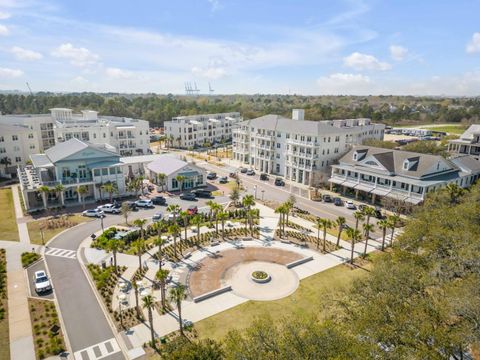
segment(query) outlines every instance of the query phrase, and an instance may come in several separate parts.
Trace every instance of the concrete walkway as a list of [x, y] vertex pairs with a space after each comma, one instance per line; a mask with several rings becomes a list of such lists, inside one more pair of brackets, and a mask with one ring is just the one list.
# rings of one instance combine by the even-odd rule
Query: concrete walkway
[[14, 185], [11, 189], [12, 189], [13, 200], [17, 222], [17, 225], [19, 234], [20, 242], [24, 244], [30, 244], [30, 239], [28, 231], [27, 224], [24, 218], [23, 211], [21, 205], [20, 198], [18, 190], [18, 185]]

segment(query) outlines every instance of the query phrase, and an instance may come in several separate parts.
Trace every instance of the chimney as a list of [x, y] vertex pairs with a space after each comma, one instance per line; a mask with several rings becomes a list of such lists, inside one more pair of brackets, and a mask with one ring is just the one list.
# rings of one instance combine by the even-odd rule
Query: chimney
[[292, 119], [295, 120], [304, 120], [304, 109], [293, 109], [292, 112]]

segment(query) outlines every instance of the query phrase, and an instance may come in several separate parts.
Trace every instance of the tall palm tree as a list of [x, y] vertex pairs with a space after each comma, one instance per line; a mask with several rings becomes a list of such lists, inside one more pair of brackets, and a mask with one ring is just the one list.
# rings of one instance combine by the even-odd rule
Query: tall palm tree
[[133, 223], [135, 226], [140, 228], [140, 233], [141, 239], [145, 239], [144, 232], [144, 227], [147, 222], [147, 220], [145, 219], [135, 219]]
[[179, 185], [180, 192], [181, 191], [183, 191], [183, 186], [186, 179], [186, 177], [182, 175], [177, 175], [175, 178]]
[[121, 249], [123, 245], [123, 241], [119, 239], [113, 238], [112, 238], [108, 241], [107, 246], [108, 250], [112, 252], [113, 256], [114, 266], [115, 271], [118, 275], [117, 258], [117, 252]]
[[64, 206], [64, 193], [65, 187], [61, 184], [57, 184], [54, 189], [56, 195], [58, 199], [59, 197], [60, 199], [61, 205]]
[[209, 208], [209, 212], [210, 226], [211, 228], [213, 225], [213, 213], [215, 208], [216, 210], [217, 203], [215, 201], [211, 200], [210, 200], [206, 202], [206, 204]]
[[365, 256], [367, 252], [368, 243], [370, 235], [370, 232], [373, 231], [375, 225], [366, 223], [364, 224], [363, 225], [363, 231], [365, 235], [365, 246], [363, 255]]
[[391, 238], [390, 245], [393, 245], [394, 236], [394, 232], [398, 222], [400, 219], [401, 218], [397, 215], [391, 215], [389, 216], [388, 216], [387, 220], [389, 223], [389, 227], [391, 230]]
[[137, 315], [137, 318], [140, 318], [139, 298], [138, 287], [137, 283], [134, 281], [132, 281], [132, 286], [134, 290], [135, 298], [135, 307]]
[[145, 247], [145, 243], [143, 239], [141, 238], [139, 238], [132, 243], [132, 247], [137, 255], [138, 256], [139, 264], [139, 268], [141, 272], [142, 270], [142, 257]]
[[174, 302], [176, 303], [178, 312], [178, 317], [180, 333], [183, 337], [184, 335], [183, 326], [182, 313], [182, 309], [181, 305], [182, 301], [186, 298], [186, 288], [184, 285], [180, 284], [179, 285], [170, 289], [170, 299]]
[[51, 188], [45, 185], [38, 187], [38, 190], [41, 194], [42, 195], [42, 199], [44, 207], [44, 209], [47, 209], [47, 194], [51, 192]]
[[381, 250], [384, 251], [385, 247], [386, 232], [390, 225], [388, 221], [385, 219], [383, 219], [377, 222], [377, 226], [382, 230], [382, 239]]
[[77, 192], [80, 196], [80, 199], [83, 205], [83, 209], [85, 209], [85, 196], [88, 192], [88, 189], [86, 185], [81, 185], [77, 187]]
[[251, 208], [255, 205], [255, 200], [253, 195], [249, 194], [247, 195], [245, 195], [242, 199], [242, 204], [245, 209], [246, 209], [245, 216], [245, 227], [247, 230], [248, 224], [248, 213]]
[[160, 284], [161, 302], [164, 309], [166, 308], [166, 282], [169, 275], [169, 270], [165, 269], [160, 269], [156, 272], [155, 276], [156, 280], [158, 280]]
[[124, 202], [121, 206], [121, 213], [123, 216], [125, 220], [125, 223], [128, 227], [128, 217], [131, 211], [131, 210], [128, 203]]
[[147, 309], [148, 311], [148, 316], [150, 325], [151, 339], [151, 343], [152, 347], [155, 347], [155, 334], [153, 324], [153, 318], [152, 309], [154, 308], [155, 304], [155, 297], [151, 295], [148, 295], [142, 298], [142, 307]]
[[339, 247], [341, 235], [344, 228], [345, 223], [346, 225], [346, 221], [345, 217], [339, 216], [335, 222], [335, 224], [338, 228], [338, 232], [336, 246]]
[[280, 229], [280, 237], [283, 237], [285, 234], [285, 217], [288, 211], [286, 206], [285, 203], [279, 206], [275, 209], [275, 213], [281, 214], [280, 215], [279, 221]]
[[354, 248], [356, 240], [360, 237], [360, 232], [357, 230], [352, 228], [348, 228], [346, 231], [347, 235], [351, 240], [351, 254], [350, 263], [353, 264], [354, 250]]
[[375, 215], [375, 209], [373, 207], [367, 206], [362, 210], [362, 212], [366, 218], [366, 224], [370, 224], [370, 221], [371, 217]]
[[171, 204], [167, 206], [166, 211], [174, 215], [174, 223], [176, 223], [176, 220], [178, 215], [181, 210], [181, 207], [177, 204]]
[[247, 211], [247, 215], [248, 221], [250, 228], [251, 235], [253, 238], [254, 232], [254, 217], [255, 219], [258, 215], [258, 211], [255, 209], [251, 209]]
[[163, 173], [158, 173], [156, 176], [158, 184], [159, 185], [160, 185], [162, 189], [162, 193], [164, 191], [165, 183], [166, 183], [167, 175]]
[[358, 231], [359, 226], [359, 222], [364, 220], [364, 214], [360, 211], [355, 211], [354, 214], [353, 214], [356, 221], [355, 226], [355, 230]]
[[285, 204], [286, 204], [287, 211], [286, 218], [287, 226], [289, 221], [289, 216], [292, 210], [293, 209], [296, 202], [296, 197], [292, 194], [291, 194]]
[[179, 215], [182, 218], [183, 222], [184, 232], [184, 236], [185, 244], [187, 241], [187, 234], [189, 222], [190, 214], [186, 211], [181, 211]]
[[110, 203], [112, 202], [114, 193], [118, 193], [118, 189], [116, 183], [108, 182], [104, 184], [103, 183], [102, 189], [109, 194], [109, 199]]
[[229, 217], [229, 214], [226, 212], [222, 210], [216, 214], [216, 220], [220, 220], [222, 229], [222, 240], [225, 241], [225, 219], [226, 221]]
[[168, 230], [170, 234], [171, 234], [173, 238], [174, 256], [177, 260], [178, 259], [177, 252], [177, 236], [178, 236], [180, 232], [180, 228], [177, 223], [174, 223], [168, 227]]
[[193, 225], [197, 227], [197, 239], [201, 238], [200, 237], [200, 232], [201, 226], [203, 222], [203, 220], [202, 215], [198, 214], [195, 214], [192, 218], [190, 222]]
[[317, 249], [319, 248], [320, 234], [320, 230], [322, 227], [323, 231], [323, 240], [322, 251], [326, 253], [326, 239], [327, 229], [331, 228], [332, 227], [332, 223], [333, 222], [328, 219], [324, 218], [317, 218], [316, 221], [317, 226], [318, 230], [317, 237]]

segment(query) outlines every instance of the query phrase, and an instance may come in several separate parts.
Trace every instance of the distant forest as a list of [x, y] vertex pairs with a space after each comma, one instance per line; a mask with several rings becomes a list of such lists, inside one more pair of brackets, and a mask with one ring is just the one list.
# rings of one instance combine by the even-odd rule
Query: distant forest
[[480, 98], [445, 98], [402, 96], [310, 96], [288, 95], [224, 95], [191, 97], [171, 94], [165, 95], [146, 94], [142, 95], [82, 93], [61, 94], [47, 93], [38, 93], [33, 96], [21, 94], [0, 94], [0, 114], [48, 113], [51, 107], [67, 107], [75, 110], [90, 109], [98, 111], [102, 114], [145, 119], [151, 122], [151, 126], [162, 126], [164, 122], [175, 116], [210, 113], [237, 111], [246, 119], [258, 117], [269, 113], [290, 116], [292, 108], [305, 108], [305, 118], [311, 120], [320, 120], [365, 117], [371, 118], [375, 121], [393, 125], [414, 123], [453, 122], [480, 123]]

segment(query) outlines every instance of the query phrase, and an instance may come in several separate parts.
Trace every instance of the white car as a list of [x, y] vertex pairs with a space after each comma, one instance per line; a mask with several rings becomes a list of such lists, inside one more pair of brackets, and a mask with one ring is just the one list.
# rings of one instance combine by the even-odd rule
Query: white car
[[36, 271], [34, 274], [34, 278], [33, 278], [35, 286], [35, 291], [40, 294], [52, 290], [52, 288], [49, 280], [47, 275], [46, 275], [45, 271], [41, 270], [42, 271]]
[[345, 202], [345, 207], [348, 209], [355, 210], [356, 208], [356, 207], [353, 202], [348, 200], [348, 201]]
[[99, 209], [89, 209], [82, 212], [82, 215], [88, 217], [96, 217], [101, 218], [99, 217], [104, 217], [105, 215], [103, 211]]
[[152, 200], [138, 200], [136, 201], [135, 202], [136, 206], [139, 207], [147, 208], [154, 207]]
[[105, 204], [97, 207], [97, 209], [102, 211], [106, 213], [119, 214], [120, 214], [121, 210], [117, 207], [114, 206], [114, 204]]
[[156, 222], [157, 221], [158, 221], [162, 220], [163, 216], [164, 215], [160, 212], [155, 213], [152, 217], [152, 220]]

